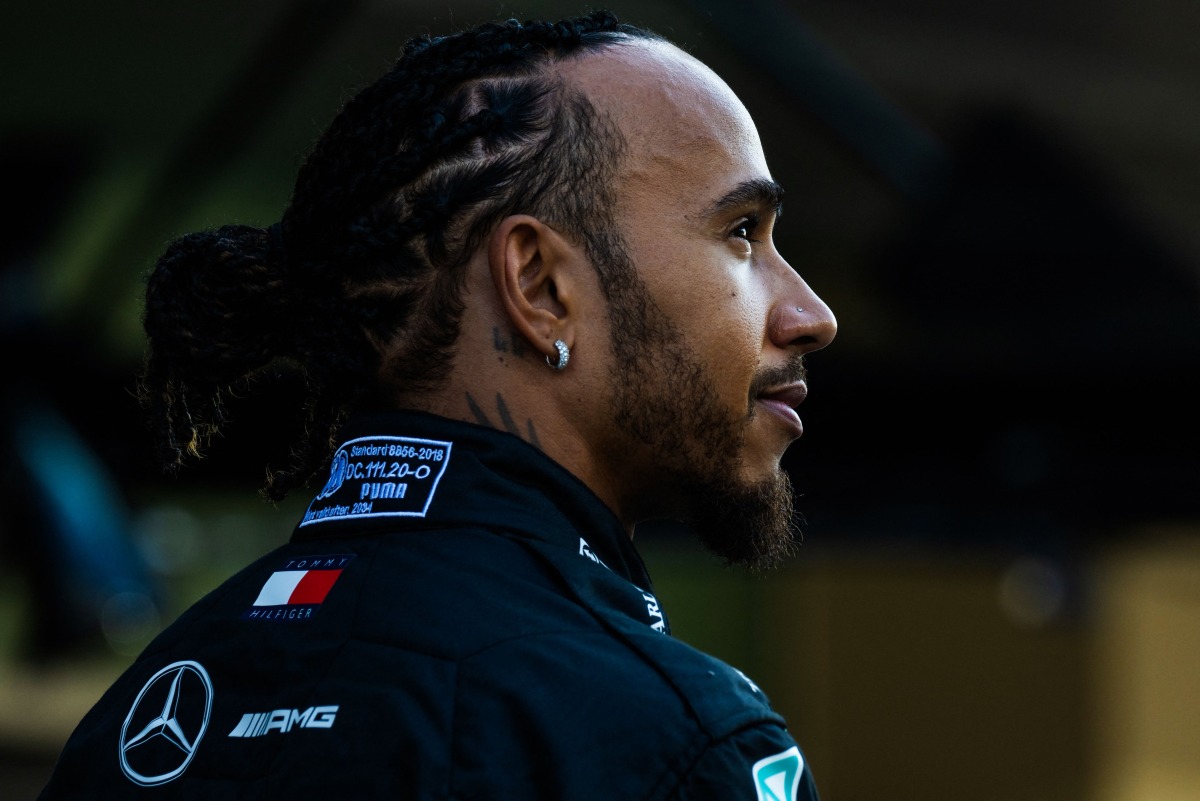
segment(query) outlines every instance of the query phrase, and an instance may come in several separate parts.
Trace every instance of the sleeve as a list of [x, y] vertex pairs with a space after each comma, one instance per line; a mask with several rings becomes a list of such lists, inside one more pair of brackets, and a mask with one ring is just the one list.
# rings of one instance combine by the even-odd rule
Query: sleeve
[[680, 801], [819, 801], [811, 771], [797, 745], [782, 726], [771, 724], [760, 724], [740, 731], [713, 743], [704, 751], [684, 777], [673, 800]]

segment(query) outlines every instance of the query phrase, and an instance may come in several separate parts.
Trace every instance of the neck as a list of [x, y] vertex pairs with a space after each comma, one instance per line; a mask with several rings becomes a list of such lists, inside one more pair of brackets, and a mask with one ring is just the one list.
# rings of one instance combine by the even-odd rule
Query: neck
[[506, 432], [533, 445], [577, 477], [597, 495], [622, 522], [632, 538], [635, 523], [623, 513], [622, 492], [615, 481], [616, 471], [607, 468], [608, 461], [597, 455], [597, 434], [607, 423], [601, 412], [589, 413], [588, 405], [572, 394], [569, 375], [555, 375], [551, 368], [530, 359], [528, 353], [521, 359], [490, 356], [467, 355], [460, 346], [452, 373], [441, 389], [426, 394], [410, 394], [394, 399], [393, 407], [413, 409]]

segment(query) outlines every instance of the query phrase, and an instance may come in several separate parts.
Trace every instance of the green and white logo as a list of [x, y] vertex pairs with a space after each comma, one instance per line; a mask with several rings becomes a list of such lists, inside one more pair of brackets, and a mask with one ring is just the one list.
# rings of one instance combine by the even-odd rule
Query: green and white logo
[[804, 763], [798, 747], [794, 746], [783, 752], [760, 760], [753, 765], [752, 773], [759, 801], [795, 801], [797, 797], [797, 790]]

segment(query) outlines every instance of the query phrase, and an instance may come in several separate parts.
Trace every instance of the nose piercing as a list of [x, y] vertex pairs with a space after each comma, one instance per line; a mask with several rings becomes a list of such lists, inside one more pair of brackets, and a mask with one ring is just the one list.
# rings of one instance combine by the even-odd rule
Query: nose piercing
[[804, 310], [800, 307], [795, 307], [797, 312], [799, 313], [803, 313]]

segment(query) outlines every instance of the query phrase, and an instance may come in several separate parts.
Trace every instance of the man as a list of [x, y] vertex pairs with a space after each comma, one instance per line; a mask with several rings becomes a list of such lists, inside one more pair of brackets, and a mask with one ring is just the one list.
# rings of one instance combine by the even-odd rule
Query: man
[[632, 541], [637, 522], [656, 517], [686, 518], [725, 561], [762, 567], [785, 556], [792, 540], [790, 491], [779, 458], [802, 429], [795, 408], [806, 394], [802, 356], [831, 342], [835, 318], [771, 244], [782, 192], [770, 176], [754, 125], [736, 96], [710, 69], [660, 38], [598, 13], [561, 22], [487, 25], [446, 38], [413, 40], [393, 70], [349, 102], [310, 154], [282, 222], [265, 231], [238, 225], [182, 237], [160, 258], [148, 286], [145, 322], [151, 345], [144, 393], [171, 462], [200, 449], [221, 424], [221, 393], [272, 359], [297, 361], [310, 382], [293, 464], [273, 471], [267, 492], [278, 497], [320, 468], [327, 476], [288, 544], [232, 577], [160, 635], [78, 726], [42, 798], [275, 798], [300, 792], [350, 798], [627, 799], [815, 799], [813, 778], [790, 734], [756, 685], [740, 672], [675, 640]]

